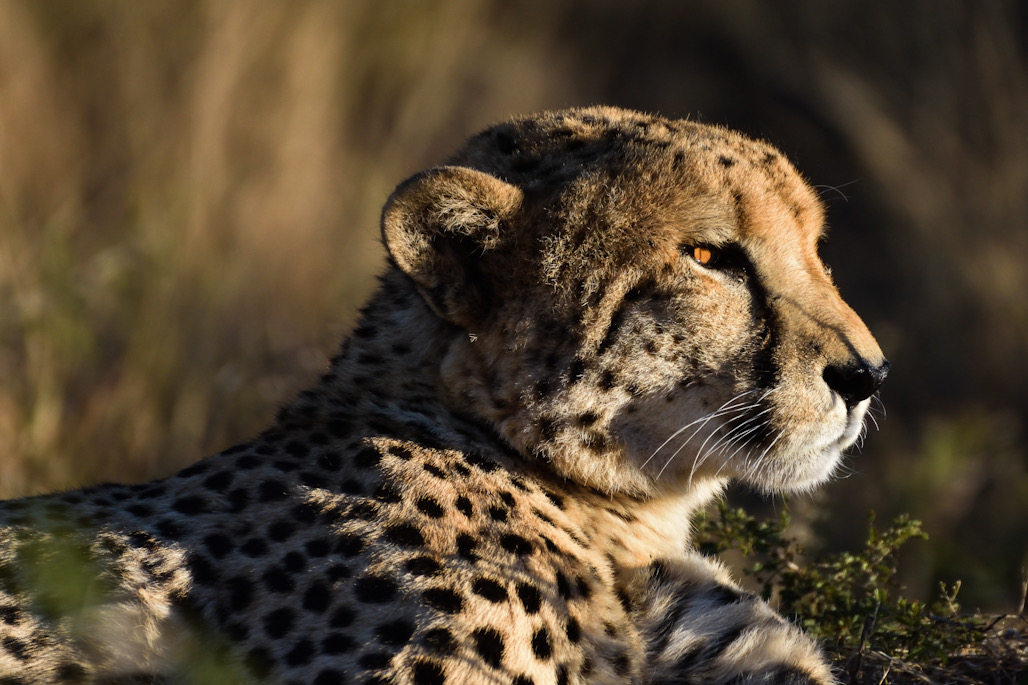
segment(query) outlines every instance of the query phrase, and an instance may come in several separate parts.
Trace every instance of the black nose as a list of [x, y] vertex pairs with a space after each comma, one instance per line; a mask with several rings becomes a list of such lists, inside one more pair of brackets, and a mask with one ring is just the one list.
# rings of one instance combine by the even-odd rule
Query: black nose
[[871, 396], [883, 383], [890, 369], [890, 363], [885, 360], [877, 367], [862, 359], [856, 363], [852, 363], [827, 366], [823, 373], [823, 378], [829, 387], [841, 396], [847, 407], [852, 407]]

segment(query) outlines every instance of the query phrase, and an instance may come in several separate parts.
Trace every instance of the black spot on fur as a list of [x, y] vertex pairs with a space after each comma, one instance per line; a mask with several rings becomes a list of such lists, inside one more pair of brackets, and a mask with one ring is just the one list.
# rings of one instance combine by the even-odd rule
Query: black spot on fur
[[223, 493], [232, 482], [234, 475], [231, 471], [225, 470], [214, 472], [203, 481], [203, 486], [208, 489], [218, 493]]
[[283, 567], [290, 573], [297, 573], [304, 570], [307, 564], [307, 560], [304, 555], [297, 551], [291, 551], [282, 558]]
[[514, 487], [519, 490], [523, 492], [530, 492], [530, 488], [517, 476], [513, 474], [509, 476], [509, 480]]
[[249, 503], [250, 495], [248, 491], [242, 488], [238, 488], [229, 493], [228, 498], [230, 505], [230, 509], [232, 513], [239, 513], [245, 509]]
[[418, 499], [416, 503], [417, 509], [430, 518], [440, 518], [444, 515], [444, 511], [438, 502], [438, 501], [431, 497], [425, 496]]
[[390, 525], [386, 527], [384, 533], [387, 538], [393, 542], [399, 545], [411, 547], [424, 546], [425, 542], [424, 538], [421, 532], [415, 525], [408, 523]]
[[20, 661], [26, 661], [29, 657], [29, 650], [27, 644], [22, 640], [9, 636], [5, 636], [0, 642], [0, 646], [7, 652]]
[[314, 613], [322, 613], [327, 610], [332, 600], [332, 593], [329, 587], [320, 581], [316, 581], [309, 587], [305, 593], [302, 601], [302, 605], [305, 610]]
[[276, 480], [266, 480], [259, 485], [258, 490], [258, 499], [263, 502], [279, 501], [288, 497], [288, 490], [283, 482]]
[[477, 562], [479, 558], [475, 551], [478, 543], [473, 537], [465, 533], [459, 533], [456, 539], [457, 551], [460, 556], [472, 562]]
[[244, 610], [252, 603], [254, 594], [254, 587], [252, 582], [248, 579], [242, 576], [237, 576], [227, 580], [225, 586], [228, 592], [228, 606], [231, 611], [236, 612]]
[[326, 576], [329, 581], [333, 583], [339, 580], [349, 578], [353, 575], [350, 568], [342, 564], [332, 564], [327, 571]]
[[548, 660], [552, 654], [552, 648], [548, 631], [545, 627], [540, 627], [534, 634], [531, 641], [531, 645], [533, 653], [538, 660]]
[[409, 449], [403, 446], [391, 446], [387, 448], [387, 452], [391, 455], [405, 461], [408, 461], [412, 459], [414, 455]]
[[272, 541], [281, 542], [287, 540], [295, 531], [295, 525], [289, 521], [277, 521], [269, 525], [267, 531], [268, 536]]
[[494, 139], [498, 150], [502, 155], [507, 156], [511, 155], [518, 151], [518, 147], [512, 135], [506, 131], [500, 130], [496, 130], [494, 133]]
[[296, 643], [290, 651], [286, 653], [284, 658], [287, 665], [295, 667], [304, 665], [310, 662], [316, 653], [316, 647], [309, 639], [302, 639]]
[[557, 436], [557, 425], [555, 421], [549, 418], [544, 418], [539, 421], [539, 432], [542, 439], [547, 441], [552, 440]]
[[292, 592], [295, 588], [295, 582], [291, 575], [283, 568], [277, 565], [271, 567], [262, 574], [262, 580], [269, 591], [282, 594]]
[[332, 436], [336, 438], [344, 438], [348, 436], [352, 430], [351, 422], [344, 420], [337, 419], [330, 421], [327, 425], [327, 429]]
[[574, 617], [570, 617], [567, 622], [566, 627], [566, 635], [569, 641], [573, 644], [577, 643], [581, 638], [581, 628], [579, 622]]
[[550, 501], [554, 506], [563, 511], [565, 507], [564, 502], [562, 497], [554, 493], [549, 491], [545, 491], [545, 495]]
[[436, 628], [425, 633], [423, 640], [423, 644], [434, 652], [444, 655], [452, 655], [456, 650], [457, 644], [451, 632], [445, 628]]
[[610, 660], [613, 669], [617, 675], [623, 678], [627, 676], [631, 668], [631, 662], [629, 656], [623, 652], [613, 656]]
[[[66, 663], [60, 665], [57, 669], [56, 674], [58, 682], [67, 683], [78, 683], [87, 681], [87, 671], [83, 666], [73, 663]], [[11, 678], [13, 685], [18, 681]]]
[[337, 654], [351, 651], [356, 647], [356, 642], [348, 635], [338, 632], [333, 632], [326, 636], [322, 641], [321, 645], [322, 651], [326, 654]]
[[473, 509], [471, 501], [466, 496], [459, 496], [456, 501], [456, 508], [469, 519], [473, 516]]
[[219, 576], [217, 571], [213, 564], [204, 557], [194, 553], [189, 555], [189, 569], [194, 582], [199, 585], [210, 586], [215, 584], [218, 580]]
[[438, 663], [428, 659], [420, 659], [414, 662], [412, 669], [412, 682], [416, 685], [442, 685], [446, 682], [445, 669]]
[[489, 514], [491, 518], [495, 521], [500, 522], [507, 522], [508, 516], [508, 511], [505, 509], [497, 506], [489, 507]]
[[329, 624], [331, 628], [344, 628], [352, 625], [356, 617], [354, 610], [346, 606], [340, 606], [332, 614]]
[[444, 613], [451, 614], [459, 613], [463, 608], [463, 599], [460, 594], [448, 588], [431, 588], [423, 592], [423, 599], [427, 605]]
[[221, 533], [216, 533], [206, 536], [203, 540], [203, 544], [211, 555], [218, 559], [224, 558], [233, 548], [232, 540], [228, 536]]
[[407, 571], [414, 575], [431, 577], [436, 575], [441, 571], [441, 567], [439, 563], [433, 559], [427, 556], [419, 556], [411, 559], [406, 562], [405, 567]]
[[579, 381], [583, 377], [586, 367], [586, 363], [584, 360], [576, 358], [572, 362], [568, 369], [568, 382], [573, 384]]
[[359, 496], [364, 494], [363, 484], [358, 480], [351, 478], [346, 478], [341, 481], [339, 489], [342, 493]]
[[526, 583], [519, 583], [516, 588], [516, 592], [527, 614], [531, 615], [539, 612], [541, 605], [541, 594], [538, 588]]
[[576, 587], [579, 595], [584, 599], [588, 599], [592, 593], [592, 589], [587, 580], [580, 576], [576, 580]]
[[266, 554], [268, 550], [266, 541], [261, 538], [254, 537], [249, 539], [240, 546], [240, 550], [243, 554], [252, 558], [257, 558]]
[[23, 615], [21, 611], [18, 607], [11, 605], [8, 605], [0, 607], [0, 622], [9, 625], [17, 625], [21, 622]]
[[506, 534], [500, 537], [500, 544], [505, 550], [513, 554], [520, 555], [526, 555], [531, 553], [533, 549], [532, 543], [519, 535], [511, 534]]
[[[256, 468], [262, 461], [253, 455], [247, 454], [246, 455], [242, 455], [236, 459], [235, 466], [237, 470], [250, 470]], [[266, 453], [273, 453], [274, 450], [262, 446], [257, 448], [258, 452]], [[264, 451], [262, 452], [262, 447]]]
[[424, 463], [423, 466], [424, 470], [435, 477], [441, 479], [445, 479], [446, 475], [445, 471], [434, 465], [430, 463]]
[[500, 632], [492, 628], [479, 628], [472, 632], [471, 635], [476, 651], [483, 660], [488, 664], [496, 668], [500, 668], [505, 650], [505, 643], [503, 637]]
[[173, 540], [179, 538], [182, 532], [180, 525], [176, 522], [168, 519], [163, 519], [156, 522], [154, 526], [155, 530], [161, 537], [171, 539]]
[[378, 625], [375, 630], [376, 639], [383, 644], [395, 646], [401, 646], [407, 643], [410, 639], [414, 632], [415, 628], [414, 624], [404, 619], [398, 619], [390, 622]]
[[567, 578], [561, 571], [557, 570], [555, 574], [555, 580], [558, 592], [561, 597], [566, 600], [572, 598], [572, 588]]
[[493, 603], [499, 603], [507, 600], [508, 596], [505, 588], [497, 582], [491, 579], [483, 577], [479, 577], [474, 580], [472, 586], [472, 591], [476, 594], [484, 598]]
[[360, 450], [354, 457], [354, 464], [359, 468], [366, 469], [370, 469], [378, 466], [381, 460], [381, 454], [372, 448], [365, 448]]
[[355, 596], [359, 601], [370, 604], [385, 603], [391, 601], [398, 592], [398, 587], [395, 581], [390, 578], [382, 576], [370, 575], [357, 579], [354, 591]]
[[359, 660], [359, 664], [366, 669], [383, 669], [389, 666], [392, 659], [392, 654], [381, 652], [373, 652], [362, 655]]
[[480, 453], [471, 452], [465, 455], [465, 460], [472, 466], [474, 466], [487, 473], [494, 471], [498, 468], [497, 464]]
[[[307, 446], [295, 440], [291, 440], [286, 443], [284, 447], [285, 452], [291, 456], [296, 457], [306, 457], [310, 449]], [[280, 462], [276, 462], [276, 468], [281, 468], [277, 465]], [[286, 470], [291, 470], [288, 465]]]
[[331, 550], [331, 543], [329, 539], [325, 538], [316, 538], [305, 543], [304, 547], [308, 555], [314, 558], [320, 558], [328, 555]]
[[300, 482], [305, 486], [312, 488], [325, 488], [327, 484], [326, 478], [319, 474], [309, 471], [302, 471], [299, 475]]
[[295, 614], [291, 608], [283, 607], [270, 612], [263, 617], [262, 622], [265, 634], [272, 639], [278, 639], [284, 637], [292, 629], [295, 619]]

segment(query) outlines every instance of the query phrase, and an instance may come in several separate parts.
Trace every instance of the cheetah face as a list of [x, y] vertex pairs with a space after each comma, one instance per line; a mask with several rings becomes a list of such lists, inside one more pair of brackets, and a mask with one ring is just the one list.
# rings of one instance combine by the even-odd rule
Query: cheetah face
[[866, 326], [840, 298], [816, 252], [825, 217], [815, 193], [785, 159], [772, 147], [723, 129], [607, 108], [547, 113], [497, 126], [475, 137], [445, 166], [417, 175], [396, 189], [383, 214], [383, 233], [389, 252], [435, 315], [448, 323], [453, 340], [441, 367], [443, 401], [487, 421], [518, 451], [543, 459], [563, 475], [600, 489], [646, 495], [738, 479], [767, 490], [805, 489], [826, 480], [860, 434], [870, 399], [888, 372], [888, 364]]

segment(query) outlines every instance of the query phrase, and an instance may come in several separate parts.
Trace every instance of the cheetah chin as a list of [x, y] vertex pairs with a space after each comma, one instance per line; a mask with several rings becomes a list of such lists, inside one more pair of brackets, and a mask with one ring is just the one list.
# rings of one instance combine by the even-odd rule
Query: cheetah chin
[[825, 220], [818, 196], [774, 147], [722, 128], [597, 106], [514, 118], [475, 135], [446, 163], [402, 182], [384, 205], [381, 230], [389, 262], [356, 327], [320, 381], [283, 409], [267, 431], [160, 481], [133, 485], [112, 484], [0, 503], [0, 680], [6, 683], [109, 682], [367, 683], [398, 684], [833, 683], [831, 669], [815, 643], [690, 545], [690, 517], [735, 478], [767, 491], [806, 489], [829, 478], [844, 451], [860, 437], [867, 407], [890, 368], [869, 331], [839, 296], [816, 252]]

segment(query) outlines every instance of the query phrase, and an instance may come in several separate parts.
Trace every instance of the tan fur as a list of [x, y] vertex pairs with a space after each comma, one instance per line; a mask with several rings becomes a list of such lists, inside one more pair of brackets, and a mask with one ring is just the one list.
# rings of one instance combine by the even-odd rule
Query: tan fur
[[[501, 124], [476, 135], [447, 163], [404, 181], [385, 204], [381, 229], [391, 262], [357, 327], [319, 384], [282, 411], [275, 425], [252, 441], [200, 462], [167, 480], [135, 486], [111, 485], [0, 504], [0, 674], [32, 682], [161, 676], [266, 682], [471, 683], [828, 683], [832, 676], [813, 643], [756, 597], [741, 592], [721, 566], [689, 548], [689, 519], [734, 477], [769, 491], [805, 489], [826, 479], [860, 431], [869, 399], [889, 369], [870, 333], [839, 297], [815, 251], [825, 217], [817, 196], [772, 147], [724, 129], [603, 107], [538, 114]], [[74, 597], [52, 597], [45, 560], [63, 558], [86, 583]]]

